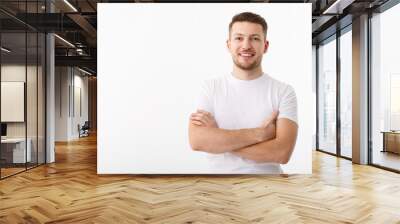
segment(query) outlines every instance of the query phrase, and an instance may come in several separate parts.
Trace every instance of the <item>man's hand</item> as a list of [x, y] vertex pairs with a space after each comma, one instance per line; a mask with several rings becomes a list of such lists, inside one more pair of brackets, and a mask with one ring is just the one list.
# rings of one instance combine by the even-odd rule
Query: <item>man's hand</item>
[[260, 126], [261, 130], [261, 140], [264, 141], [269, 140], [275, 138], [276, 134], [276, 120], [279, 113], [277, 112], [279, 111], [273, 111], [262, 123]]
[[[278, 111], [273, 111], [262, 123], [259, 127], [259, 128], [256, 129], [260, 140], [260, 142], [263, 142], [271, 140], [275, 138], [276, 136], [276, 122], [278, 114]], [[243, 157], [241, 150], [239, 150], [241, 149], [232, 151], [230, 152], [238, 156]]]
[[190, 145], [193, 150], [216, 154], [230, 152], [262, 143], [275, 138], [276, 132], [276, 121], [277, 113], [272, 114], [256, 128], [238, 129], [231, 130], [219, 128], [216, 121], [210, 112], [199, 110], [191, 115], [189, 121], [189, 141]]
[[255, 161], [255, 162], [260, 163], [270, 162], [282, 164], [287, 164], [290, 159], [296, 143], [298, 127], [297, 123], [289, 119], [285, 118], [281, 118], [276, 121], [276, 134], [275, 138], [259, 143], [249, 146], [233, 151], [234, 154], [243, 158]]
[[190, 121], [193, 124], [199, 126], [209, 127], [218, 128], [218, 126], [215, 119], [212, 115], [212, 114], [206, 111], [202, 110], [197, 110], [197, 112], [191, 114]]
[[262, 123], [260, 127], [267, 128], [269, 124], [270, 125], [274, 125], [276, 124], [276, 120], [279, 113], [278, 111], [273, 111]]

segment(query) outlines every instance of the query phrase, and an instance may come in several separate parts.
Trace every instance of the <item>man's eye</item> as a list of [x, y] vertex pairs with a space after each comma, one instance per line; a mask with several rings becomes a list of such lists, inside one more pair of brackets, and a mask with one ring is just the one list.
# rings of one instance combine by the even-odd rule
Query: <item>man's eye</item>
[[242, 38], [240, 37], [236, 37], [235, 40], [242, 40]]
[[255, 39], [253, 40], [259, 41], [260, 39], [256, 37], [252, 39]]

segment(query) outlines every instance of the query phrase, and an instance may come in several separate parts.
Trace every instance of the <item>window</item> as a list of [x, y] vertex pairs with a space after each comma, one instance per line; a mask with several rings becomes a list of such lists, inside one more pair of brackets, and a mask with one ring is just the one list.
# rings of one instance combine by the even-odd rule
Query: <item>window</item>
[[371, 100], [370, 98], [371, 109], [370, 113], [372, 125], [371, 126], [372, 147], [371, 160], [373, 164], [396, 170], [400, 170], [400, 131], [400, 96], [400, 64], [398, 60], [400, 57], [400, 34], [397, 27], [400, 20], [400, 4], [399, 4], [379, 14], [374, 14], [371, 20], [372, 37], [371, 50], [372, 67], [371, 76]]
[[336, 41], [334, 36], [330, 42], [329, 40], [326, 44], [319, 45], [318, 52], [318, 114], [318, 149], [332, 153], [336, 153]]
[[340, 148], [341, 156], [352, 158], [352, 39], [351, 26], [349, 26], [347, 32], [343, 30], [343, 33], [340, 37], [340, 123], [340, 140], [341, 145]]

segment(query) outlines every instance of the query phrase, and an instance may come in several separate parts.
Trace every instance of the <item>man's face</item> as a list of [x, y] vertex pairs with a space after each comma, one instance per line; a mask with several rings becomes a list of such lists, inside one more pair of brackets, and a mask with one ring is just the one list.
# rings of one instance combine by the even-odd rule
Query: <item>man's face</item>
[[229, 38], [227, 42], [227, 46], [230, 51], [234, 63], [238, 67], [244, 70], [252, 70], [260, 66], [262, 59], [263, 54], [267, 52], [268, 46], [268, 42], [265, 37], [262, 26], [259, 24], [247, 22], [235, 22], [232, 26]]

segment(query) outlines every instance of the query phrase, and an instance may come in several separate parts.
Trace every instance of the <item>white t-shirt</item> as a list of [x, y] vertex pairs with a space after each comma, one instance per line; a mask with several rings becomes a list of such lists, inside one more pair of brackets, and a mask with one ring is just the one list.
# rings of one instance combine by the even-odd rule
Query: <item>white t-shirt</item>
[[[264, 73], [263, 75], [253, 80], [242, 80], [238, 79], [231, 74], [215, 79], [205, 81], [202, 86], [199, 99], [198, 109], [205, 110], [213, 114], [217, 123], [219, 128], [226, 129], [235, 129], [254, 128], [259, 127], [266, 118], [275, 110], [279, 111], [278, 118], [287, 118], [297, 123], [297, 102], [296, 95], [293, 88], [289, 85], [274, 79]], [[212, 169], [220, 173], [254, 173], [277, 174], [282, 172], [280, 165], [275, 163], [259, 163], [239, 157], [229, 152], [218, 154], [208, 154]]]

